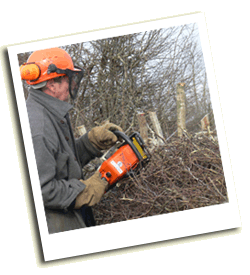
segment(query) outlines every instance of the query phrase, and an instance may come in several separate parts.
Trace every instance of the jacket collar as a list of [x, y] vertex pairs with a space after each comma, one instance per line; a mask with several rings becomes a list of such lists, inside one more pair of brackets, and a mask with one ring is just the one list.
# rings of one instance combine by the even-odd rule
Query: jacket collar
[[47, 109], [52, 113], [59, 118], [65, 117], [66, 115], [73, 107], [72, 105], [66, 102], [60, 100], [49, 95], [45, 93], [40, 90], [36, 90], [32, 88], [30, 88], [29, 98], [30, 96], [31, 98], [31, 99], [37, 102]]

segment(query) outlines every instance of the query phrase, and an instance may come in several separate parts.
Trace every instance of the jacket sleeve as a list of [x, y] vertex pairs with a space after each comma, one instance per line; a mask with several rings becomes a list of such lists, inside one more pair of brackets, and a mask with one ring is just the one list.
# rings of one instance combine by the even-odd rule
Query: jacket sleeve
[[76, 146], [77, 150], [81, 163], [82, 167], [84, 167], [88, 162], [97, 157], [101, 157], [103, 154], [103, 153], [94, 147], [91, 143], [88, 138], [88, 133], [87, 133], [80, 137], [81, 138], [76, 139]]
[[56, 146], [51, 143], [48, 139], [41, 135], [38, 135], [33, 137], [34, 148], [38, 171], [45, 208], [46, 207], [53, 209], [62, 209], [67, 210], [68, 208], [80, 192], [84, 190], [85, 185], [77, 179], [73, 178], [68, 180], [64, 179], [57, 180], [56, 178], [58, 166], [62, 166], [60, 168], [62, 172], [68, 168], [61, 165], [67, 161], [67, 155], [60, 155], [60, 159], [57, 158], [57, 151]]

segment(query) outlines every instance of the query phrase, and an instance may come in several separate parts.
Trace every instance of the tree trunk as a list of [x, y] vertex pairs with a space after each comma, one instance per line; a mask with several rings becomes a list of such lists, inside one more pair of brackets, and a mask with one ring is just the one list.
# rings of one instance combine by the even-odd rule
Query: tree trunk
[[210, 127], [209, 116], [208, 114], [204, 116], [201, 121], [201, 130], [203, 131], [207, 131], [208, 136], [210, 136]]
[[157, 116], [155, 112], [148, 112], [150, 116], [151, 121], [153, 125], [154, 130], [157, 136], [157, 140], [159, 145], [160, 145], [164, 144], [163, 139], [163, 135], [161, 127], [158, 120]]
[[185, 98], [186, 100], [185, 93], [185, 83], [178, 83], [177, 86], [177, 123], [178, 137], [182, 137], [183, 134], [183, 130], [187, 129], [186, 128], [186, 111]]
[[147, 122], [145, 116], [145, 114], [143, 113], [139, 113], [137, 116], [137, 117], [139, 124], [140, 134], [142, 138], [147, 145], [148, 142], [148, 131]]

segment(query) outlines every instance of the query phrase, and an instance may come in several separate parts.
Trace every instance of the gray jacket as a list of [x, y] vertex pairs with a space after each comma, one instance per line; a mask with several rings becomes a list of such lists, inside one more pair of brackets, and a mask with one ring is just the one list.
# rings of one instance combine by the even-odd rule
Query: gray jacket
[[82, 167], [95, 157], [99, 157], [103, 154], [93, 147], [86, 134], [75, 141], [70, 124], [68, 112], [73, 106], [68, 103], [57, 99], [46, 94], [39, 90], [35, 90], [31, 88], [30, 93], [26, 102], [34, 148], [38, 171], [41, 187], [49, 233], [53, 233], [82, 228], [85, 226], [82, 216], [79, 210], [70, 209], [70, 206], [80, 192], [84, 190], [85, 185], [78, 180], [83, 178]]

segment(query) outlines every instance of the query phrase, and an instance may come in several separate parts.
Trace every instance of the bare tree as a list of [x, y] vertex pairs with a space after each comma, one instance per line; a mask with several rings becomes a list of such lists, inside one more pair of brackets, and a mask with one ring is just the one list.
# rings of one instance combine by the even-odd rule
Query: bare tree
[[[199, 41], [198, 27], [195, 23], [186, 25], [137, 33], [64, 46], [63, 47], [72, 57], [74, 64], [85, 69], [85, 75], [81, 85], [78, 98], [74, 101], [74, 108], [71, 112], [72, 124], [74, 129], [83, 124], [88, 129], [107, 120], [119, 125], [128, 132], [138, 130], [137, 114], [141, 112], [146, 113], [150, 111], [156, 112], [157, 116], [165, 137], [171, 134], [177, 130], [176, 99], [176, 89], [177, 83], [185, 83], [186, 103], [186, 125], [188, 131], [196, 131], [200, 120], [206, 113], [212, 112], [205, 66], [201, 47]], [[19, 55], [20, 62], [27, 58], [27, 53]]]

